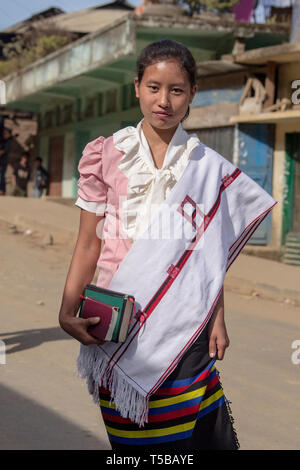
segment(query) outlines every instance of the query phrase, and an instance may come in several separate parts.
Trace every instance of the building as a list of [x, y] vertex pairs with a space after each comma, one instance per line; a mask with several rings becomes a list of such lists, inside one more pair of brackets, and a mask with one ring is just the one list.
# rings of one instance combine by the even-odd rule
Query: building
[[[264, 50], [288, 40], [289, 32], [286, 26], [239, 23], [229, 16], [201, 15], [189, 17], [182, 8], [168, 3], [146, 5], [141, 14], [135, 15], [127, 2], [117, 1], [104, 6], [92, 8], [69, 14], [56, 14], [50, 19], [69, 31], [83, 34], [80, 38], [18, 72], [4, 78], [7, 94], [7, 108], [33, 112], [38, 116], [38, 154], [43, 157], [50, 172], [50, 196], [76, 197], [78, 175], [77, 168], [83, 149], [87, 142], [101, 135], [107, 136], [124, 126], [137, 123], [141, 117], [133, 86], [137, 56], [142, 48], [151, 42], [165, 38], [177, 40], [190, 48], [198, 64], [199, 90], [189, 119], [185, 124], [187, 129], [199, 132], [200, 138], [207, 139], [207, 144], [217, 149], [228, 158], [250, 172], [249, 161], [243, 162], [235, 145], [243, 135], [245, 141], [248, 135], [243, 123], [236, 126], [229, 118], [238, 115], [238, 103], [241, 97], [248, 68], [255, 70], [254, 66], [232, 59], [232, 54], [250, 54], [256, 50]], [[270, 163], [268, 147], [272, 148], [270, 127], [259, 126], [269, 144], [264, 147], [265, 157], [261, 178], [265, 177], [265, 169]], [[271, 230], [265, 228], [256, 238], [255, 243], [273, 245], [273, 233], [271, 241]], [[218, 107], [222, 102], [222, 113], [206, 113], [208, 107]], [[272, 169], [267, 183], [260, 181], [268, 191], [272, 192]], [[277, 226], [275, 240], [279, 238]], [[260, 63], [258, 73], [262, 73]], [[235, 137], [238, 131], [240, 138]], [[222, 142], [221, 149], [218, 142]]]
[[261, 48], [225, 57], [219, 62], [199, 63], [199, 91], [186, 126], [188, 130], [196, 130], [203, 141], [224, 154], [268, 191], [279, 203], [261, 225], [251, 241], [252, 244], [264, 245], [268, 248], [270, 256], [279, 258], [283, 250], [285, 261], [294, 264], [300, 264], [300, 90], [300, 43], [293, 43]]

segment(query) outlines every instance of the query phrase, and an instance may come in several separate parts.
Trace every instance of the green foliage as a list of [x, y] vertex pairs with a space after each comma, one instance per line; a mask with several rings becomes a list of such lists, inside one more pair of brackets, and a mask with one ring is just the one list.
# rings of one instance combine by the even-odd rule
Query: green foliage
[[69, 37], [57, 34], [52, 34], [48, 36], [42, 36], [37, 40], [35, 45], [27, 49], [23, 50], [22, 54], [11, 54], [11, 59], [4, 61], [0, 61], [0, 77], [3, 77], [19, 70], [42, 58], [55, 51], [60, 49], [64, 46], [69, 42]]
[[34, 47], [30, 49], [25, 51], [24, 56], [24, 60], [27, 65], [42, 58], [51, 53], [62, 48], [68, 41], [67, 37], [63, 36], [55, 35], [45, 36], [40, 38], [37, 43]]
[[215, 10], [219, 12], [230, 12], [232, 11], [232, 7], [237, 4], [240, 0], [182, 0], [182, 3], [186, 4], [189, 6], [191, 14], [192, 13], [199, 13], [202, 11], [210, 11]]
[[15, 58], [8, 61], [0, 61], [0, 77], [5, 77], [5, 76], [10, 74], [17, 70], [18, 70], [18, 60]]

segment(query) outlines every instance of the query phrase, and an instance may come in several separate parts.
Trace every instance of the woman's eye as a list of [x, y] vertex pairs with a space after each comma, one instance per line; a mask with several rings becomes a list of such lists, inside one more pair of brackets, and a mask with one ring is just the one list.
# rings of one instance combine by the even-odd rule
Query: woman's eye
[[177, 88], [173, 88], [173, 90], [171, 90], [177, 94], [181, 93], [184, 91], [181, 89]]
[[149, 88], [153, 91], [157, 91], [158, 89], [158, 87], [156, 86], [151, 86], [150, 84]]

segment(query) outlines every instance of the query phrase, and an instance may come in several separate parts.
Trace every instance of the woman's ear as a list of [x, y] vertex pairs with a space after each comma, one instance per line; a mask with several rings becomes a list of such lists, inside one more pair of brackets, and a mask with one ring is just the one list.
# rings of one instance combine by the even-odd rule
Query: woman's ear
[[194, 85], [191, 91], [190, 103], [192, 103], [194, 97], [198, 88], [198, 86], [196, 85]]
[[139, 95], [139, 82], [138, 77], [135, 77], [134, 79], [134, 83], [136, 96], [137, 98], [141, 97]]

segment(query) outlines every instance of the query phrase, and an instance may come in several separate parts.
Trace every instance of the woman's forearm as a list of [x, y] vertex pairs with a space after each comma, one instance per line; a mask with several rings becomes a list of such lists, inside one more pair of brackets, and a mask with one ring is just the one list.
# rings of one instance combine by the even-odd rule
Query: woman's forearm
[[74, 252], [65, 284], [59, 316], [60, 320], [67, 316], [75, 316], [80, 305], [80, 295], [83, 291], [86, 284], [91, 283], [95, 272], [100, 252], [100, 246], [89, 248], [77, 243]]
[[102, 342], [90, 335], [88, 331], [89, 326], [97, 324], [102, 318], [96, 317], [85, 319], [76, 316], [80, 303], [80, 294], [82, 294], [86, 285], [92, 281], [94, 275], [101, 249], [101, 239], [98, 238], [97, 233], [98, 222], [104, 222], [104, 216], [97, 216], [93, 213], [82, 209], [80, 216], [80, 225], [78, 237], [71, 262], [64, 289], [59, 315], [59, 324], [64, 331], [84, 345], [93, 344], [102, 344]]
[[101, 240], [97, 236], [97, 225], [101, 220], [103, 223], [103, 217], [97, 217], [93, 214], [83, 210], [82, 209], [80, 219], [80, 225], [78, 237], [75, 247], [65, 285], [59, 315], [59, 320], [61, 323], [65, 317], [76, 316], [80, 303], [80, 294], [82, 294], [85, 286], [92, 281], [96, 268], [101, 249]]
[[224, 322], [224, 289], [222, 286], [222, 290], [213, 312], [212, 319], [214, 321], [220, 321]]

